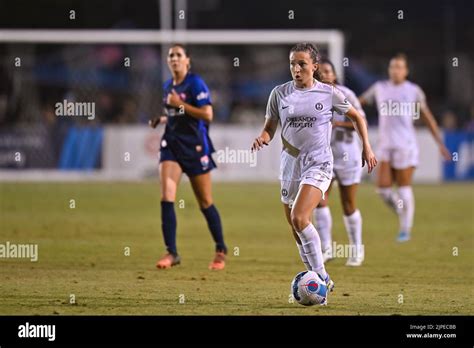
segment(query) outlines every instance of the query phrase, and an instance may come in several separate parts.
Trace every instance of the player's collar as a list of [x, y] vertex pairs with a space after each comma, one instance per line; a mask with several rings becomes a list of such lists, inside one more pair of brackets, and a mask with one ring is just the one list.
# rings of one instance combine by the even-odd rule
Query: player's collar
[[295, 82], [293, 79], [293, 86], [296, 90], [301, 91], [306, 91], [310, 90], [314, 88], [318, 82], [317, 80], [313, 78], [313, 82], [312, 86], [305, 88], [301, 88], [297, 87]]

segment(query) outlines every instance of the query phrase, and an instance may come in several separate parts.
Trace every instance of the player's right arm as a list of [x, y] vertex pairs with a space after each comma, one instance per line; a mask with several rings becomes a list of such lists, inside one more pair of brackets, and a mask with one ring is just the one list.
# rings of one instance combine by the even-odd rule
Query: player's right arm
[[251, 152], [260, 150], [263, 146], [268, 144], [273, 138], [278, 126], [279, 120], [278, 99], [277, 86], [271, 91], [268, 101], [266, 111], [265, 122], [264, 127], [261, 133], [254, 141], [251, 148]]
[[260, 150], [264, 145], [268, 145], [271, 140], [272, 140], [277, 128], [278, 124], [278, 120], [270, 119], [272, 118], [267, 118], [265, 121], [264, 127], [261, 133], [254, 141], [251, 148], [252, 152]]

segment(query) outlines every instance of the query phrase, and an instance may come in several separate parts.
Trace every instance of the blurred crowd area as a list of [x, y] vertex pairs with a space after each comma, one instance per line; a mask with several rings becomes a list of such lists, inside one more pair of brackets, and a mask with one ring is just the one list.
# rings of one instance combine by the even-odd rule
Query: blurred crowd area
[[[162, 113], [162, 82], [170, 77], [162, 51], [167, 49], [158, 45], [115, 45], [91, 44], [87, 45], [49, 44], [2, 44], [0, 48], [1, 57], [0, 72], [0, 127], [24, 124], [41, 124], [61, 128], [61, 124], [144, 124]], [[188, 48], [191, 56], [192, 71], [202, 76], [210, 88], [216, 123], [262, 124], [268, 95], [273, 87], [290, 79], [288, 53], [289, 45], [195, 45]], [[449, 130], [463, 129], [474, 130], [474, 101], [464, 96], [467, 90], [459, 90], [458, 94], [446, 87], [446, 95], [430, 94], [432, 87], [421, 85], [427, 95], [428, 101], [442, 127]], [[349, 65], [345, 68], [346, 84], [359, 95], [375, 81], [386, 78], [387, 58], [381, 57], [375, 65], [348, 55]], [[55, 104], [64, 102], [89, 102], [95, 105], [95, 119], [91, 120], [84, 117], [57, 117]], [[377, 125], [376, 110], [368, 108], [367, 112], [370, 125]], [[411, 79], [418, 83], [416, 77], [424, 74], [421, 67], [411, 67]], [[326, 44], [320, 44], [321, 56], [327, 55]], [[447, 83], [441, 75], [436, 84]], [[468, 84], [461, 81], [460, 86]]]

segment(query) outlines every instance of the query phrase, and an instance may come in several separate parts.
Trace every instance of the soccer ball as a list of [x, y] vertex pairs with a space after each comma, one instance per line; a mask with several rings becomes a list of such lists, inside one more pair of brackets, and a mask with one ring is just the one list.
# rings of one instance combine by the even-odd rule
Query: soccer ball
[[291, 284], [291, 292], [294, 298], [299, 304], [307, 306], [315, 305], [317, 304], [322, 305], [326, 305], [327, 301], [327, 295], [328, 291], [326, 283], [322, 280], [316, 272], [310, 271], [304, 271], [297, 274], [293, 280]]

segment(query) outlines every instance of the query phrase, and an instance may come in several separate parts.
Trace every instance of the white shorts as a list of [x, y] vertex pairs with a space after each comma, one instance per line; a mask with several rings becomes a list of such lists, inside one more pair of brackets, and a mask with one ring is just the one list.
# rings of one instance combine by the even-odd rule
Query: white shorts
[[381, 148], [377, 150], [377, 158], [378, 162], [389, 162], [391, 167], [398, 170], [405, 169], [418, 166], [419, 160], [419, 152], [417, 146], [413, 146], [405, 149], [401, 148]]
[[361, 165], [360, 166], [348, 168], [334, 168], [333, 171], [333, 176], [338, 182], [341, 186], [349, 186], [360, 183], [362, 175], [362, 171], [363, 169]]
[[301, 180], [281, 180], [281, 199], [282, 203], [292, 206], [301, 185], [305, 184], [313, 186], [321, 190], [323, 199], [325, 194], [329, 187], [332, 179], [332, 162], [324, 162], [326, 163], [317, 164], [306, 168], [301, 174]]

